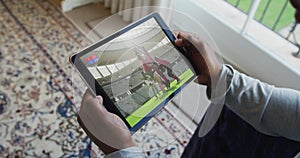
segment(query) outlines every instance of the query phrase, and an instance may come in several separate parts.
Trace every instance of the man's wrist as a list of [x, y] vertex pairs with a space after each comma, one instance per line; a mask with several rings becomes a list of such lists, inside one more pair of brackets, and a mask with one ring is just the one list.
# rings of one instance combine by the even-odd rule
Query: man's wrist
[[221, 97], [219, 96], [225, 96], [228, 91], [230, 87], [231, 82], [233, 77], [234, 72], [232, 67], [229, 65], [224, 65], [226, 64], [222, 65], [222, 68], [218, 75], [217, 75], [213, 78], [212, 83], [211, 85], [207, 85], [207, 91], [206, 89], [207, 96], [209, 99]]

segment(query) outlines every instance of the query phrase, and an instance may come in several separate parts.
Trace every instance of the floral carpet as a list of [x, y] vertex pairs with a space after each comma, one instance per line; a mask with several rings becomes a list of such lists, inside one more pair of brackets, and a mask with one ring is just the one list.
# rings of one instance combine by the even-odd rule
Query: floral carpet
[[[84, 91], [85, 87], [77, 83], [82, 83], [68, 62], [68, 57], [79, 49], [89, 44], [89, 42], [83, 34], [53, 5], [49, 1], [43, 0], [0, 0], [0, 103], [0, 157], [102, 157], [103, 155], [99, 149], [92, 143], [79, 126], [76, 119], [78, 108], [76, 98], [80, 98]], [[144, 149], [146, 156], [153, 157], [179, 157], [183, 150], [191, 135], [165, 108], [138, 132], [133, 136], [138, 145]]]

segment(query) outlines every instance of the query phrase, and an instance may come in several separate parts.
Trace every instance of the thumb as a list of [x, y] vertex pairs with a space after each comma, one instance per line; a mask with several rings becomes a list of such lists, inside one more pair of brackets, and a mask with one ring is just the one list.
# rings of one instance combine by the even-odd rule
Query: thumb
[[103, 100], [102, 96], [96, 96], [97, 99], [102, 106], [103, 104]]

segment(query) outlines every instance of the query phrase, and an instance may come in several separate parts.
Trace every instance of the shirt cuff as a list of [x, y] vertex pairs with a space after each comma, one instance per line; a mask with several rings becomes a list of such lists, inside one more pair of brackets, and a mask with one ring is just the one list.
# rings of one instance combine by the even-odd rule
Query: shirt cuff
[[217, 82], [213, 85], [212, 86], [211, 99], [212, 103], [218, 103], [222, 100], [224, 100], [226, 93], [229, 91], [230, 85], [231, 84], [234, 73], [234, 69], [229, 65], [223, 65], [222, 70], [218, 79], [217, 78]]
[[136, 146], [132, 146], [134, 147], [130, 147], [123, 149], [119, 150], [105, 156], [103, 157], [106, 158], [143, 158], [145, 157], [141, 149], [142, 148], [140, 148]]

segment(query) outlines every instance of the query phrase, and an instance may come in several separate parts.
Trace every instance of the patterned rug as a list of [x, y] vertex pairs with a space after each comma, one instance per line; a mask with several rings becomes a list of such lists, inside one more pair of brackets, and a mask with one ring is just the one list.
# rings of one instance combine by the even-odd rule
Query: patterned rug
[[[89, 44], [84, 35], [53, 5], [49, 1], [43, 0], [0, 0], [0, 73], [0, 157], [100, 157], [103, 155], [84, 133], [77, 123], [76, 118], [78, 109], [75, 98], [80, 98], [84, 91], [85, 87], [74, 83], [83, 83], [76, 74], [75, 76], [71, 66], [68, 62], [68, 58], [72, 53]], [[144, 149], [146, 155], [150, 157], [179, 157], [183, 150], [191, 135], [165, 108], [158, 114], [133, 137], [140, 147]], [[161, 130], [150, 131], [154, 129], [159, 129]]]

